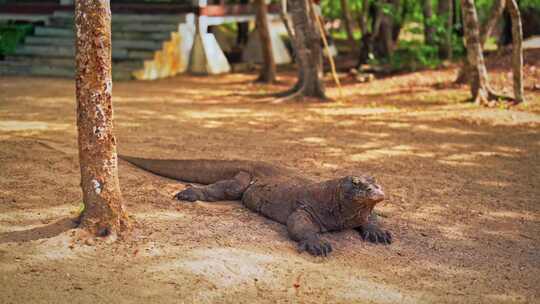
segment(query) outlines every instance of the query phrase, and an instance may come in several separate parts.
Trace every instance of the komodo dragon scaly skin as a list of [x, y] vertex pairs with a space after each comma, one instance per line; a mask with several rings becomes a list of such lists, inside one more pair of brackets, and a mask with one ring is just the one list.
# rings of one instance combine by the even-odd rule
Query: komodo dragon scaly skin
[[182, 201], [199, 201], [240, 200], [249, 209], [287, 226], [289, 237], [298, 242], [300, 251], [306, 250], [313, 255], [328, 255], [332, 250], [331, 245], [320, 237], [320, 233], [350, 229], [356, 229], [363, 239], [375, 243], [390, 244], [392, 240], [390, 232], [380, 229], [372, 212], [374, 206], [385, 198], [381, 188], [371, 176], [347, 176], [322, 182], [304, 177], [298, 172], [290, 168], [272, 165], [257, 161], [225, 160], [168, 160], [148, 159], [126, 156], [119, 157], [138, 167], [158, 175], [186, 182], [192, 182], [206, 185], [198, 187], [189, 187], [176, 194], [175, 198]]

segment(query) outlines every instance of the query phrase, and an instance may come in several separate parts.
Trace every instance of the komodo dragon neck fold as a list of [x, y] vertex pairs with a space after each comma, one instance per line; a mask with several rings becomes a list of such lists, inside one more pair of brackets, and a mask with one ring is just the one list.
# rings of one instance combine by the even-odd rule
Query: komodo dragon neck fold
[[240, 200], [249, 209], [287, 226], [289, 236], [299, 243], [299, 250], [305, 250], [314, 255], [328, 255], [332, 250], [330, 243], [320, 237], [322, 232], [354, 229], [358, 231], [363, 239], [375, 243], [390, 244], [392, 240], [390, 232], [380, 229], [372, 212], [375, 205], [385, 198], [382, 189], [372, 177], [362, 175], [356, 176], [347, 176], [320, 182], [303, 176], [300, 172], [291, 168], [278, 166], [259, 161], [192, 159], [181, 160], [175, 159], [150, 159], [119, 155], [120, 158], [138, 167], [158, 175], [182, 181], [203, 184], [204, 186], [190, 186], [176, 194], [175, 198], [182, 201], [201, 201]]

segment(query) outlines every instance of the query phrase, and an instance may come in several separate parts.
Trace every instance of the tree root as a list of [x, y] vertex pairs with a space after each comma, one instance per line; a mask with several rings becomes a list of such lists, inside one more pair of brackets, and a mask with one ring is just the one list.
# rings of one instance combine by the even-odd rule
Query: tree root
[[489, 107], [493, 107], [501, 103], [501, 102], [505, 102], [509, 105], [515, 105], [519, 103], [519, 101], [518, 103], [514, 97], [513, 97], [496, 92], [491, 89], [487, 89], [487, 96], [484, 94], [478, 94], [476, 98], [473, 100], [475, 104], [481, 105]]
[[296, 91], [289, 90], [289, 91], [293, 91], [287, 95], [276, 99], [271, 102], [271, 103], [278, 104], [276, 103], [281, 103], [292, 100], [299, 100], [303, 98], [304, 97], [304, 93], [303, 86], [301, 89], [297, 89]]
[[282, 92], [278, 92], [271, 95], [275, 98], [281, 98], [289, 96], [289, 95], [294, 94], [302, 89], [303, 85], [300, 81], [297, 81], [295, 85], [291, 88], [287, 90]]

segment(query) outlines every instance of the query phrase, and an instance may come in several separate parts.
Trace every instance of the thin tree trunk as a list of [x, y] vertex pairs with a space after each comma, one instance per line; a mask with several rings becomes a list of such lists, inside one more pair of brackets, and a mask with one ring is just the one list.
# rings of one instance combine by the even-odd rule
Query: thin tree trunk
[[386, 14], [384, 14], [381, 19], [381, 22], [379, 34], [380, 35], [374, 36], [374, 41], [375, 45], [374, 46], [375, 52], [377, 57], [382, 58], [388, 58], [393, 51], [395, 46], [394, 44], [393, 33], [392, 17]]
[[292, 18], [294, 30], [294, 44], [296, 48], [296, 59], [299, 70], [298, 75], [298, 81], [295, 85], [292, 92], [290, 90], [291, 95], [286, 97], [286, 99], [295, 98], [312, 97], [324, 100], [328, 99], [325, 94], [324, 84], [321, 79], [322, 73], [322, 52], [320, 42], [320, 35], [310, 15], [311, 5], [305, 0], [290, 0], [290, 11]]
[[94, 234], [101, 236], [116, 234], [129, 226], [129, 222], [123, 206], [118, 177], [117, 168], [116, 140], [113, 133], [112, 87], [111, 66], [111, 16], [109, 0], [76, 0], [75, 5], [76, 52], [76, 83], [77, 117], [79, 155], [81, 175], [81, 184], [85, 208], [81, 216], [81, 226]]
[[516, 0], [507, 0], [507, 8], [512, 20], [512, 37], [513, 41], [512, 52], [513, 81], [515, 100], [518, 103], [524, 102], [523, 72], [523, 53], [522, 44], [523, 38], [521, 18], [519, 8]]
[[[383, 2], [393, 7], [393, 13], [385, 13], [381, 11], [379, 30], [373, 36], [374, 46], [374, 50], [377, 57], [382, 58], [388, 58], [393, 52], [397, 44], [402, 25], [402, 22], [397, 22], [393, 16], [393, 14], [397, 14], [401, 4], [400, 0], [386, 0]], [[402, 15], [406, 15], [406, 11], [403, 7]]]
[[470, 78], [471, 93], [474, 101], [480, 104], [487, 104], [489, 96], [488, 77], [481, 45], [479, 29], [479, 24], [476, 9], [474, 4], [474, 0], [463, 0], [461, 1], [467, 52], [467, 58], [470, 68], [469, 72], [472, 74]]
[[268, 24], [267, 11], [267, 6], [264, 0], [256, 0], [257, 12], [256, 21], [260, 39], [264, 63], [259, 76], [257, 80], [263, 82], [268, 83], [272, 83], [276, 82], [276, 65], [274, 59]]
[[354, 51], [356, 48], [356, 43], [354, 38], [353, 29], [353, 24], [348, 3], [348, 0], [340, 0], [341, 2], [341, 7], [343, 16], [343, 20], [344, 22], [347, 35], [348, 42], [351, 48], [351, 51]]
[[432, 4], [431, 0], [423, 0], [422, 6], [423, 10], [424, 27], [424, 31], [425, 43], [429, 45], [433, 45], [435, 41], [435, 29], [432, 23], [433, 13]]
[[439, 0], [438, 7], [438, 13], [441, 18], [444, 18], [445, 29], [443, 37], [439, 43], [439, 54], [441, 58], [446, 59], [451, 59], [453, 55], [452, 43], [453, 25], [453, 0]]
[[[381, 22], [383, 17], [383, 13], [381, 9], [374, 5], [370, 6], [369, 0], [363, 0], [362, 5], [362, 9], [360, 14], [358, 23], [359, 23], [362, 33], [361, 42], [361, 46], [359, 52], [358, 62], [357, 66], [359, 67], [364, 64], [368, 62], [370, 56], [374, 51], [374, 40], [379, 34], [381, 26]], [[368, 24], [369, 17], [371, 14], [371, 28]]]
[[495, 0], [491, 9], [489, 16], [486, 21], [483, 25], [480, 31], [480, 39], [482, 47], [484, 46], [492, 31], [494, 27], [500, 19], [504, 10], [506, 4], [506, 0]]
[[362, 36], [368, 33], [369, 33], [368, 21], [369, 13], [369, 0], [362, 0], [362, 5], [361, 9], [357, 15], [358, 21], [358, 23]]

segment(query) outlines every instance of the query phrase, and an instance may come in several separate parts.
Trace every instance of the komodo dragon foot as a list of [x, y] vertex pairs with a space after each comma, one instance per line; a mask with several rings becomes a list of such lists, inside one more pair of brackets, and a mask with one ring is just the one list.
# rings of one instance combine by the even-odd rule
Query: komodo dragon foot
[[392, 244], [392, 237], [390, 232], [382, 229], [375, 224], [369, 223], [365, 225], [355, 229], [360, 233], [360, 235], [364, 241], [368, 241], [377, 244]]
[[204, 193], [199, 189], [195, 187], [187, 187], [187, 188], [177, 193], [174, 197], [176, 199], [181, 201], [185, 201], [194, 202], [198, 200], [203, 200], [205, 197]]
[[300, 241], [299, 244], [299, 252], [306, 251], [313, 255], [318, 256], [327, 256], [332, 252], [332, 248], [330, 243], [318, 237], [313, 237]]

